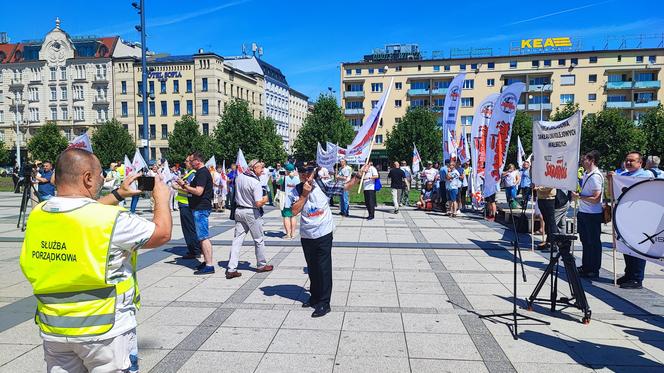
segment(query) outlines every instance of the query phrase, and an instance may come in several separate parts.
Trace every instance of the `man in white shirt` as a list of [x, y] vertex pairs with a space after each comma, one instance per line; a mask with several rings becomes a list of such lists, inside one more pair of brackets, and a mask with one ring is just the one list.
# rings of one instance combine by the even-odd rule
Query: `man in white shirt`
[[261, 163], [263, 164], [263, 170], [259, 176], [261, 187], [266, 191], [268, 198], [268, 203], [269, 205], [273, 205], [272, 195], [270, 192], [268, 185], [270, 184], [271, 174], [265, 165], [265, 163]]
[[367, 220], [373, 220], [374, 218], [376, 202], [376, 198], [375, 183], [379, 176], [377, 169], [374, 167], [372, 162], [368, 162], [368, 166], [364, 172], [363, 187], [364, 194], [365, 206], [368, 212]]
[[[340, 166], [337, 175], [337, 180], [342, 183], [345, 183], [351, 179], [352, 171], [352, 167], [348, 166], [346, 160], [342, 159], [340, 162]], [[340, 215], [345, 216], [349, 216], [349, 195], [348, 191], [344, 190], [341, 195], [340, 202]]]
[[401, 198], [400, 205], [404, 206], [411, 206], [409, 197], [410, 189], [414, 187], [412, 184], [413, 182], [413, 177], [411, 169], [407, 164], [405, 160], [400, 161], [400, 167], [404, 172], [406, 176], [405, 183], [405, 188]]
[[[359, 175], [351, 176], [350, 180], [344, 183], [336, 183], [330, 180], [326, 181], [315, 179], [317, 167], [313, 166], [299, 166], [298, 171], [304, 182], [293, 188], [289, 197], [292, 202], [293, 215], [301, 214], [300, 233], [302, 246], [307, 264], [310, 287], [310, 298], [302, 306], [315, 308], [312, 317], [322, 317], [331, 311], [330, 304], [332, 289], [332, 261], [331, 252], [333, 240], [334, 223], [329, 205], [329, 198], [351, 188], [359, 180]], [[363, 171], [368, 170], [368, 165], [364, 165]]]
[[[33, 287], [42, 285], [47, 281], [51, 288], [72, 287], [65, 292], [77, 293], [63, 305], [58, 316], [40, 319], [41, 336], [44, 341], [44, 356], [48, 372], [113, 372], [133, 369], [138, 370], [136, 335], [137, 285], [129, 287], [123, 293], [116, 293], [111, 328], [101, 334], [86, 332], [84, 325], [68, 327], [69, 331], [61, 331], [56, 322], [85, 323], [87, 318], [79, 316], [82, 309], [89, 315], [98, 311], [80, 298], [88, 294], [80, 292], [83, 282], [90, 283], [97, 278], [93, 272], [77, 273], [74, 266], [105, 266], [105, 286], [115, 286], [116, 290], [135, 276], [135, 256], [138, 249], [159, 247], [170, 240], [172, 224], [169, 202], [169, 188], [156, 175], [153, 193], [155, 201], [153, 222], [149, 221], [120, 208], [104, 205], [116, 205], [125, 198], [142, 192], [129, 187], [139, 175], [128, 176], [118, 189], [103, 197], [99, 197], [104, 180], [101, 174], [101, 166], [96, 156], [82, 149], [69, 149], [61, 153], [56, 163], [57, 176], [56, 181], [57, 196], [37, 206], [30, 217], [21, 256], [21, 268]], [[56, 294], [35, 291], [37, 297], [43, 299], [38, 305], [38, 313], [51, 312], [62, 304]], [[69, 259], [43, 261], [45, 257], [56, 258], [66, 250], [72, 253], [85, 251], [90, 253]], [[44, 241], [62, 241], [68, 248], [56, 252], [44, 247]], [[117, 214], [112, 227], [97, 226], [99, 222], [108, 221], [99, 216], [110, 214]], [[90, 251], [98, 247], [106, 247], [109, 252], [101, 256]], [[96, 231], [112, 232], [109, 236], [95, 235]], [[79, 242], [81, 236], [91, 238], [96, 244], [87, 239]], [[60, 223], [48, 228], [49, 221]], [[33, 244], [35, 236], [42, 246]], [[102, 256], [106, 258], [104, 263], [98, 261]], [[43, 309], [46, 303], [51, 311]], [[38, 266], [42, 271], [33, 271]], [[43, 254], [34, 256], [35, 252]]]

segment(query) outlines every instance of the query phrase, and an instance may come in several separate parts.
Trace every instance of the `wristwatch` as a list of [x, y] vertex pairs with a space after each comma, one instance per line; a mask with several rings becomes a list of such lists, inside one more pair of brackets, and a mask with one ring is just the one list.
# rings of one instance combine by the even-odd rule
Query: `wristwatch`
[[111, 191], [111, 192], [116, 199], [120, 202], [124, 201], [125, 197], [124, 199], [118, 192], [118, 189], [120, 188], [117, 188]]

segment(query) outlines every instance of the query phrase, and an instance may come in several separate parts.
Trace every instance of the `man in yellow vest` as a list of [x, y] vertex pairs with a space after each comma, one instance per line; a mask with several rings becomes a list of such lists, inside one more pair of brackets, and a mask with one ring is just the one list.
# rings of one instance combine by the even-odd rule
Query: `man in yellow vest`
[[118, 202], [140, 192], [129, 188], [137, 176], [128, 176], [120, 187], [107, 196], [99, 198], [103, 182], [101, 166], [95, 155], [81, 149], [69, 149], [61, 153], [56, 162], [57, 177], [55, 181], [57, 196], [36, 206], [30, 214], [20, 257], [21, 269], [31, 284], [37, 301], [36, 323], [40, 329], [48, 372], [115, 372], [128, 370], [136, 358], [136, 313], [139, 303], [138, 286], [136, 280], [136, 251], [140, 248], [154, 248], [162, 245], [170, 240], [172, 223], [168, 202], [169, 190], [157, 175], [153, 193], [155, 200], [154, 217], [152, 222], [132, 214], [117, 206]]

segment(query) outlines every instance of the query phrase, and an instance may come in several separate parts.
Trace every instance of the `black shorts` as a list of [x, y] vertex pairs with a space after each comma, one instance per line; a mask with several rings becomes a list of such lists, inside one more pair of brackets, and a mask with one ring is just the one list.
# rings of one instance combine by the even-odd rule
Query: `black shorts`
[[493, 195], [486, 197], [485, 198], [485, 202], [488, 203], [495, 203], [496, 194], [493, 194]]

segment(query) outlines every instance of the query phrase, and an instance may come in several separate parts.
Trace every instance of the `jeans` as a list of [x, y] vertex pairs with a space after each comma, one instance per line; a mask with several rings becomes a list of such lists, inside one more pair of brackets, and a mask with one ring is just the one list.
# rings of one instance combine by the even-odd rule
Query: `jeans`
[[630, 280], [634, 280], [639, 282], [643, 281], [646, 262], [645, 260], [637, 257], [631, 256], [624, 254], [625, 265], [625, 277]]
[[341, 194], [340, 199], [340, 213], [343, 215], [348, 215], [349, 211], [349, 195], [348, 191], [345, 191]]
[[136, 195], [137, 196], [132, 196], [130, 208], [130, 212], [133, 213], [137, 212], [136, 211], [137, 206], [140, 199], [140, 196]]
[[582, 261], [582, 267], [585, 272], [598, 272], [601, 267], [602, 249], [601, 236], [602, 213], [588, 213], [578, 212], [577, 215], [578, 223], [577, 227], [583, 250]]
[[364, 193], [365, 205], [368, 212], [368, 217], [370, 218], [374, 218], [375, 210], [376, 198], [376, 194], [375, 190], [364, 190]]
[[315, 239], [301, 238], [301, 241], [308, 270], [308, 274], [310, 281], [310, 292], [311, 296], [309, 302], [312, 305], [329, 305], [331, 296], [333, 283], [332, 270], [332, 259], [331, 252], [334, 234], [330, 233], [326, 235]]
[[188, 253], [194, 255], [200, 255], [201, 253], [200, 243], [197, 238], [195, 225], [192, 211], [187, 204], [183, 204], [179, 203], [178, 206], [180, 213], [180, 219], [181, 227], [185, 241], [187, 245]]
[[508, 202], [512, 202], [516, 197], [516, 186], [508, 186], [510, 187], [506, 187], [505, 190], [506, 198]]

